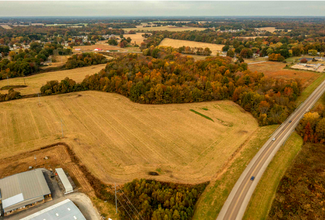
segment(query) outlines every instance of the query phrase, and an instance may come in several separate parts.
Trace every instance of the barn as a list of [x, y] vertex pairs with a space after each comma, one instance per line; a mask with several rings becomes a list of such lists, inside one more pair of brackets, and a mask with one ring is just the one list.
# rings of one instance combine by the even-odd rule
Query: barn
[[37, 169], [29, 171], [20, 173], [0, 179], [0, 203], [2, 204], [1, 211], [4, 215], [8, 215], [21, 210], [37, 204], [42, 203], [47, 199], [51, 199], [51, 192], [49, 188], [43, 173], [42, 169]]

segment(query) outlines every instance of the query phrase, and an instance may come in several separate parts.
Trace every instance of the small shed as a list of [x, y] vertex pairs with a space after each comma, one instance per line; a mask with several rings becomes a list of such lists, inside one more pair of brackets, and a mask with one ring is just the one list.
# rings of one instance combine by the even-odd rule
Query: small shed
[[67, 176], [62, 168], [56, 168], [55, 170], [65, 190], [65, 194], [67, 194], [73, 192], [73, 188]]

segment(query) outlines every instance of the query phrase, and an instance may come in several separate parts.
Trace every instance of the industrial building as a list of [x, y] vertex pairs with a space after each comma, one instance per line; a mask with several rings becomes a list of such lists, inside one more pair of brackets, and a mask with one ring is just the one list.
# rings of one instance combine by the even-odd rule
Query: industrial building
[[51, 199], [51, 192], [49, 188], [43, 173], [42, 169], [37, 169], [29, 171], [20, 173], [0, 179], [0, 197], [1, 211], [4, 215], [8, 215], [13, 213], [13, 212], [21, 210], [45, 201], [45, 199]]
[[62, 168], [58, 168], [54, 170], [56, 171], [56, 172], [60, 180], [60, 181], [62, 184], [65, 191], [65, 195], [66, 194], [73, 192], [73, 188], [67, 176]]
[[67, 199], [63, 201], [49, 207], [33, 214], [19, 220], [45, 220], [43, 219], [50, 220], [59, 220], [57, 219], [64, 220], [86, 220], [86, 219], [78, 208], [70, 199]]

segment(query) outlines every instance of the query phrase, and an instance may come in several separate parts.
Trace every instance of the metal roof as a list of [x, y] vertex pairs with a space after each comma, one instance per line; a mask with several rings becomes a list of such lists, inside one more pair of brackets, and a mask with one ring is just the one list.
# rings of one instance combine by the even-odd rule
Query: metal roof
[[70, 182], [62, 168], [58, 168], [54, 170], [57, 172], [57, 173], [65, 189], [65, 193], [68, 193], [73, 192], [73, 188]]
[[33, 214], [19, 220], [59, 220], [57, 219], [64, 220], [86, 220], [86, 219], [78, 208], [70, 199], [67, 199], [63, 201], [49, 207]]
[[0, 188], [2, 195], [2, 205], [5, 212], [11, 211], [13, 209], [21, 207], [30, 204], [30, 201], [41, 200], [45, 197], [42, 197], [51, 193], [43, 174], [42, 169], [37, 169], [35, 170], [29, 171], [17, 174], [0, 179]]

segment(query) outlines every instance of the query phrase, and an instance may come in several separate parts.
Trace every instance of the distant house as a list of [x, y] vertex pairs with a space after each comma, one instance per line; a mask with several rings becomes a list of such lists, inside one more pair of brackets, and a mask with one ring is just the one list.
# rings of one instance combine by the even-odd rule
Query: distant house
[[102, 51], [102, 49], [101, 48], [98, 48], [94, 49], [94, 51]]
[[75, 51], [80, 51], [82, 49], [79, 48], [75, 48]]

